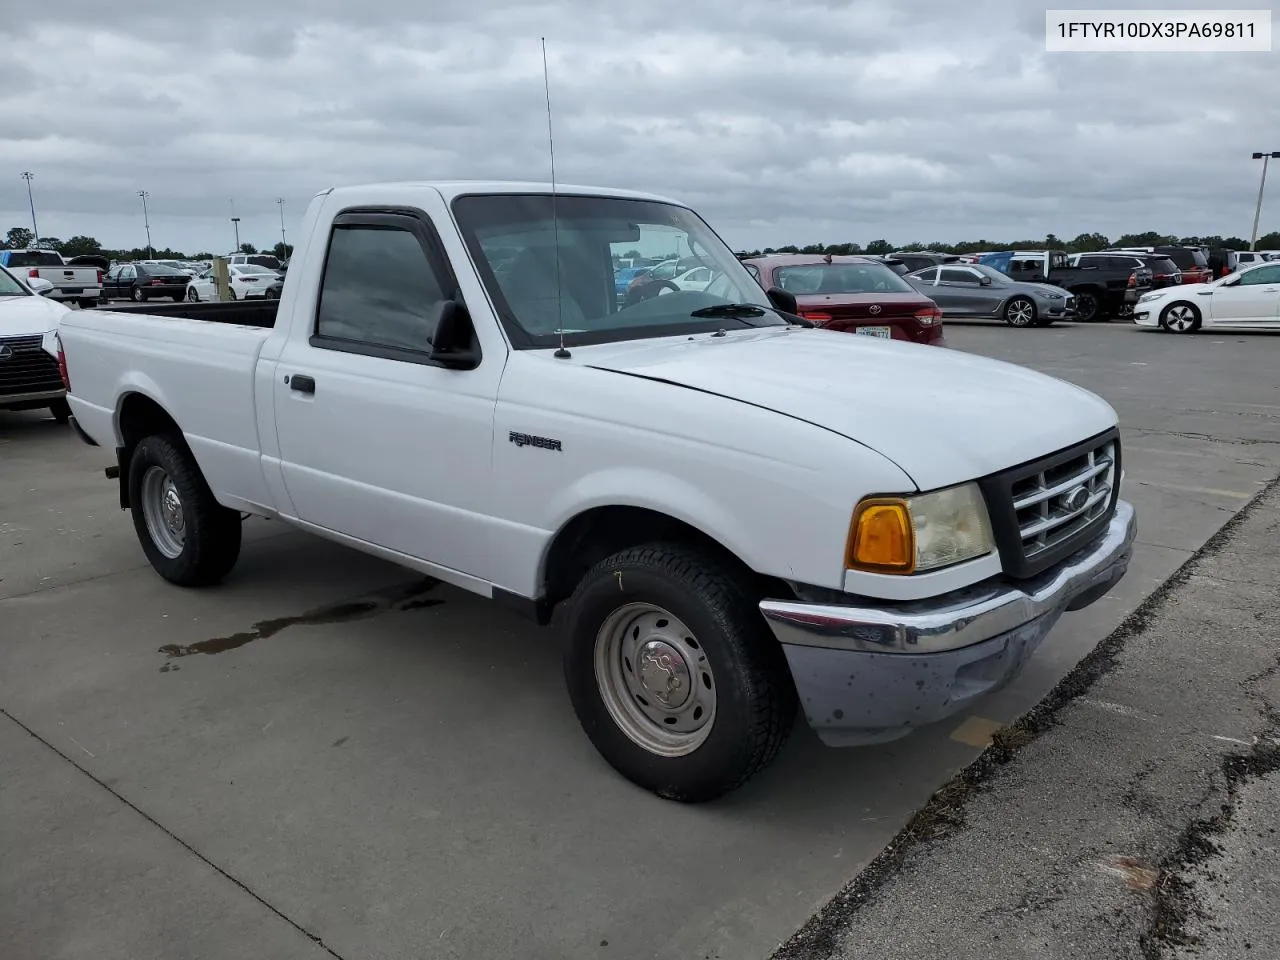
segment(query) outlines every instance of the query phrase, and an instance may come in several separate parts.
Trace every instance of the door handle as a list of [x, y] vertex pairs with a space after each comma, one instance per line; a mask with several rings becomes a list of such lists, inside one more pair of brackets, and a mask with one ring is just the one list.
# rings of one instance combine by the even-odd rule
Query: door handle
[[310, 376], [302, 375], [294, 375], [289, 378], [289, 385], [291, 390], [314, 395], [316, 386], [314, 378]]

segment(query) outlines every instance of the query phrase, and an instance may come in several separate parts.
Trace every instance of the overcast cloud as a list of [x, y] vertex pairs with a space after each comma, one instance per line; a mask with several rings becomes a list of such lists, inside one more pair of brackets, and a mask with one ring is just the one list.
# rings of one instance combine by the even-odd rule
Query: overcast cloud
[[[1280, 54], [1045, 54], [1045, 7], [1171, 8], [1167, 3], [1034, 3], [1027, 0], [877, 0], [873, 2], [726, 0], [613, 4], [597, 0], [419, 0], [274, 0], [252, 5], [131, 2], [121, 7], [62, 0], [0, 18], [0, 230], [30, 221], [21, 171], [32, 170], [40, 229], [45, 236], [93, 235], [109, 248], [144, 243], [139, 189], [148, 190], [154, 244], [221, 252], [231, 247], [231, 197], [244, 240], [268, 247], [281, 236], [275, 197], [283, 197], [290, 240], [312, 195], [328, 185], [372, 180], [467, 178], [546, 179], [548, 168], [539, 36], [547, 36], [560, 180], [652, 190], [691, 202], [736, 248], [808, 242], [991, 239], [1154, 229], [1179, 234], [1248, 235], [1259, 171], [1251, 151], [1280, 148]], [[1280, 229], [1279, 168], [1261, 232]], [[1243, 0], [1232, 6], [1275, 7]]]

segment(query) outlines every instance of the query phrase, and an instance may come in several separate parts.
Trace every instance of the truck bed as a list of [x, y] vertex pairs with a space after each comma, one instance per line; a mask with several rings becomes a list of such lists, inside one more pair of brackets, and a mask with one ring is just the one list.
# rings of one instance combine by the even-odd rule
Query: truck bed
[[136, 313], [152, 316], [179, 318], [270, 329], [274, 327], [280, 301], [275, 299], [262, 299], [215, 302], [201, 302], [122, 304], [103, 305], [94, 309], [124, 314]]

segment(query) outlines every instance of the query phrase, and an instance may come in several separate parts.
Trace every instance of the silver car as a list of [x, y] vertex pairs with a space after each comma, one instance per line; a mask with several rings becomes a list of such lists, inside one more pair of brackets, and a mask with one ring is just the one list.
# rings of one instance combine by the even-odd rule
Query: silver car
[[1015, 327], [1047, 326], [1056, 320], [1069, 319], [1075, 316], [1075, 299], [1069, 292], [1052, 285], [1016, 281], [987, 265], [958, 263], [926, 268], [906, 275], [903, 279], [936, 302], [947, 318], [977, 317], [1003, 319], [1007, 323]]

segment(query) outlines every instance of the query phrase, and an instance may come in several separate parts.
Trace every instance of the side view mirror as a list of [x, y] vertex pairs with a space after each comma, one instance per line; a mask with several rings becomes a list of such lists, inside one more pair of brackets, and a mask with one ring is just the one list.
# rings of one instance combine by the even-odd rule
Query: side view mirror
[[980, 278], [979, 282], [982, 287], [991, 286], [993, 282], [990, 277], [985, 275]]
[[794, 315], [798, 313], [798, 303], [795, 295], [790, 292], [775, 286], [766, 291], [767, 298], [774, 307], [782, 312]]
[[471, 318], [465, 305], [456, 300], [446, 299], [437, 306], [429, 356], [432, 361], [451, 369], [468, 370], [474, 369], [480, 364], [481, 356]]
[[38, 295], [46, 296], [54, 290], [54, 284], [46, 279], [40, 278], [31, 278], [26, 282], [32, 292]]

